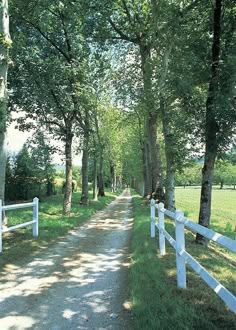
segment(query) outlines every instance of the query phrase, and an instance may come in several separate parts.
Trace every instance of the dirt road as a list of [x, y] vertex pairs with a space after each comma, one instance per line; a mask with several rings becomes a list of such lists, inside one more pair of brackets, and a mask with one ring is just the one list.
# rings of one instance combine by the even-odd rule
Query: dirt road
[[12, 330], [27, 329], [59, 330], [64, 329], [132, 329], [132, 321], [129, 310], [127, 284], [127, 278], [129, 263], [129, 246], [132, 224], [132, 202], [128, 188], [118, 198], [102, 211], [96, 213], [86, 224], [75, 230], [48, 250], [23, 264], [9, 265], [8, 271], [0, 275], [0, 330], [10, 329]]

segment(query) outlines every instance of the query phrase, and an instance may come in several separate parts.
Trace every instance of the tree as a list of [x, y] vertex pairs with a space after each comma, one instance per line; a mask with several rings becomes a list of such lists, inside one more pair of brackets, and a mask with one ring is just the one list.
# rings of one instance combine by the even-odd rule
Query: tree
[[[79, 4], [64, 2], [53, 3], [42, 1], [28, 1], [27, 3], [18, 1], [14, 11], [15, 24], [18, 28], [14, 30], [15, 50], [17, 57], [14, 74], [13, 102], [13, 108], [26, 111], [27, 117], [32, 120], [31, 125], [36, 121], [48, 129], [55, 138], [63, 141], [65, 146], [66, 179], [63, 206], [63, 213], [69, 216], [71, 207], [72, 185], [72, 142], [75, 135], [87, 135], [87, 113], [84, 108], [84, 91], [88, 66], [89, 49], [83, 36], [83, 15], [76, 15], [81, 8]], [[25, 124], [25, 119], [21, 119], [21, 129], [28, 129], [29, 123]]]
[[[229, 76], [229, 57], [233, 56], [236, 24], [235, 5], [221, 0], [215, 0], [213, 10], [213, 16], [212, 23], [213, 27], [212, 32], [213, 36], [212, 41], [211, 74], [209, 78], [209, 84], [206, 105], [205, 128], [205, 150], [204, 165], [202, 171], [202, 179], [200, 205], [199, 218], [199, 223], [207, 228], [210, 224], [211, 210], [212, 188], [214, 166], [217, 154], [221, 146], [225, 144], [231, 134], [236, 119], [235, 112], [235, 99], [232, 82], [235, 82], [235, 69]], [[198, 233], [195, 241], [206, 246], [209, 241]], [[223, 101], [227, 101], [224, 105], [224, 111], [222, 111]]]
[[39, 177], [39, 179], [34, 175], [35, 165], [30, 155], [28, 148], [26, 144], [24, 144], [22, 148], [15, 158], [15, 164], [13, 172], [14, 172], [14, 199], [20, 199], [27, 200], [32, 197], [33, 197], [31, 192], [32, 188], [38, 192], [38, 188], [40, 187], [41, 181]]
[[8, 100], [7, 89], [7, 78], [9, 59], [9, 49], [12, 43], [10, 38], [9, 29], [9, 21], [8, 4], [8, 0], [2, 0], [0, 4], [0, 58], [1, 56], [0, 63], [0, 199], [4, 201], [5, 181], [6, 162], [7, 158], [6, 135], [7, 113], [7, 104]]
[[108, 6], [102, 7], [102, 4], [95, 1], [96, 9], [100, 11], [102, 15], [100, 21], [96, 14], [92, 9], [94, 9], [94, 1], [91, 5], [91, 13], [97, 18], [96, 26], [95, 37], [100, 33], [100, 39], [113, 40], [122, 40], [121, 45], [125, 42], [132, 44], [139, 53], [139, 61], [137, 69], [139, 64], [141, 68], [141, 77], [143, 85], [142, 102], [142, 107], [145, 114], [144, 137], [143, 155], [145, 179], [145, 196], [155, 190], [162, 200], [164, 195], [163, 188], [163, 184], [160, 150], [157, 139], [157, 110], [153, 101], [152, 92], [152, 68], [151, 63], [152, 41], [151, 18], [151, 6], [145, 1], [141, 1], [136, 3], [129, 1], [115, 1]]
[[31, 161], [34, 165], [33, 172], [34, 177], [41, 181], [41, 186], [46, 180], [46, 195], [50, 197], [53, 193], [53, 185], [55, 174], [55, 170], [52, 164], [52, 155], [56, 152], [56, 148], [50, 145], [49, 140], [46, 136], [44, 132], [39, 129], [27, 142], [27, 146], [30, 152], [31, 156]]

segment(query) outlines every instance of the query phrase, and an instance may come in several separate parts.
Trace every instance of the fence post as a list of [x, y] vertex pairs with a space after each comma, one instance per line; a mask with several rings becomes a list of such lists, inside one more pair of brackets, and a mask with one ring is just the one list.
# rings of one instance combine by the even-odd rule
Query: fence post
[[177, 284], [178, 288], [186, 288], [186, 265], [185, 260], [181, 255], [181, 251], [185, 251], [185, 241], [184, 224], [178, 221], [179, 218], [184, 216], [184, 214], [181, 210], [176, 210], [175, 215], [175, 227], [176, 247], [176, 258], [177, 278]]
[[33, 223], [33, 227], [32, 230], [33, 237], [38, 237], [38, 210], [39, 200], [36, 196], [33, 200], [34, 205], [33, 208], [33, 221], [35, 221], [35, 223]]
[[155, 236], [155, 200], [153, 199], [151, 199], [150, 204], [150, 232], [151, 238], [154, 238]]
[[2, 251], [2, 201], [0, 198], [0, 254]]
[[166, 251], [165, 246], [165, 238], [164, 234], [165, 226], [164, 219], [164, 215], [163, 208], [164, 210], [164, 205], [163, 203], [159, 203], [158, 208], [158, 214], [159, 232], [159, 245], [160, 253], [161, 255], [165, 255]]

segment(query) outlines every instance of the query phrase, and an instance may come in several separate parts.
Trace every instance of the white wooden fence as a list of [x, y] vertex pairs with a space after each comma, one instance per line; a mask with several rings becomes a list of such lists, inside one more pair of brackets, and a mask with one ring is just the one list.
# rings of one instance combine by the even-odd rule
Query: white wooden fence
[[[185, 250], [185, 234], [184, 229], [185, 227], [194, 232], [199, 234], [233, 252], [236, 253], [236, 241], [229, 238], [193, 222], [184, 216], [183, 212], [178, 210], [175, 213], [165, 209], [163, 203], [155, 204], [155, 200], [153, 198], [150, 203], [151, 210], [150, 229], [151, 237], [155, 237], [155, 228], [159, 228], [159, 247], [161, 255], [165, 255], [165, 238], [171, 244], [176, 251], [177, 284], [178, 288], [186, 288], [186, 262], [190, 265], [195, 272], [199, 274], [202, 279], [206, 282], [234, 313], [236, 313], [236, 297], [219, 282]], [[175, 220], [175, 240], [165, 229], [165, 223], [164, 221], [165, 215], [174, 220]], [[158, 209], [158, 224], [155, 220], [155, 209]]]
[[[31, 203], [18, 204], [3, 206], [2, 204], [2, 200], [0, 200], [0, 254], [2, 251], [2, 234], [7, 232], [14, 231], [14, 230], [32, 225], [32, 235], [35, 237], [39, 236], [38, 235], [38, 209], [39, 201], [37, 197], [35, 197]], [[30, 221], [13, 226], [3, 229], [2, 226], [2, 217], [3, 211], [13, 210], [18, 209], [27, 208], [32, 206], [33, 210], [33, 217], [32, 221]]]

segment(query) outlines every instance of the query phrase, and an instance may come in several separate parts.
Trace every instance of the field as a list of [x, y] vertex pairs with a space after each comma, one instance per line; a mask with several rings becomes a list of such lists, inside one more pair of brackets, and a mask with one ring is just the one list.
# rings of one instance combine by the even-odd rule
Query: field
[[[136, 329], [236, 329], [236, 315], [227, 308], [224, 303], [202, 280], [191, 268], [187, 266], [187, 290], [177, 289], [176, 283], [175, 250], [167, 243], [166, 256], [160, 257], [158, 249], [158, 237], [154, 239], [150, 238], [149, 206], [138, 195], [134, 195], [134, 232], [132, 244], [132, 264], [130, 278], [131, 293], [130, 292]], [[236, 296], [236, 262], [235, 255], [228, 253], [222, 248], [212, 244], [208, 249], [195, 243], [195, 236], [187, 231], [186, 238], [186, 250], [192, 255], [218, 280]], [[212, 228], [234, 239], [235, 233], [235, 224], [236, 212], [234, 208], [236, 195], [236, 191], [224, 190], [214, 190], [213, 197], [213, 215]], [[177, 208], [184, 210], [186, 215], [193, 220], [197, 221], [200, 189], [196, 188], [178, 188], [176, 194]], [[166, 229], [174, 238], [174, 228], [172, 220], [166, 220]]]
[[[233, 239], [235, 239], [236, 233], [236, 190], [213, 188], [212, 205], [211, 228], [216, 231], [220, 233]], [[188, 187], [184, 188], [176, 188], [176, 207], [184, 211], [185, 215], [189, 218], [197, 222], [198, 216], [200, 196], [200, 187]]]

